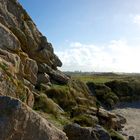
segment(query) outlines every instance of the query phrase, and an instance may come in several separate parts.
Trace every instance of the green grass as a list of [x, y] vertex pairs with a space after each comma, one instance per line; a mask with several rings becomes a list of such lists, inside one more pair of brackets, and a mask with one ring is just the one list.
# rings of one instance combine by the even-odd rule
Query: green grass
[[[106, 74], [102, 73], [98, 75], [96, 73], [95, 75], [91, 74], [83, 74], [83, 76], [81, 72], [81, 74], [74, 74], [70, 76], [75, 80], [79, 80], [87, 84], [90, 90], [97, 99], [98, 100], [104, 105], [108, 108], [112, 108], [113, 107], [120, 101], [126, 101], [139, 100], [140, 98], [140, 74]], [[90, 85], [88, 84], [91, 83]], [[92, 87], [91, 85], [92, 83]], [[107, 90], [108, 89], [110, 90]]]
[[[67, 112], [68, 111], [69, 113], [72, 109], [74, 107], [78, 104], [84, 104], [85, 106], [90, 105], [88, 106], [92, 106], [94, 102], [94, 97], [89, 96], [89, 90], [86, 84], [80, 81], [76, 80], [70, 80], [68, 84], [66, 85], [52, 85], [52, 87], [46, 91], [45, 92], [46, 95], [50, 98], [62, 108]], [[89, 97], [92, 98], [92, 102], [88, 101]]]
[[36, 97], [34, 107], [35, 110], [39, 110], [45, 112], [46, 113], [50, 113], [54, 115], [56, 117], [57, 117], [59, 113], [58, 109], [56, 105], [54, 102], [52, 102], [54, 101], [49, 98], [44, 94], [40, 94], [40, 96]]
[[52, 87], [50, 88], [56, 89], [60, 89], [65, 91], [69, 90], [69, 89], [68, 85], [64, 85], [52, 84]]
[[92, 127], [97, 123], [96, 120], [95, 120], [91, 117], [88, 115], [85, 114], [77, 116], [72, 119], [73, 122], [78, 124], [84, 127]]

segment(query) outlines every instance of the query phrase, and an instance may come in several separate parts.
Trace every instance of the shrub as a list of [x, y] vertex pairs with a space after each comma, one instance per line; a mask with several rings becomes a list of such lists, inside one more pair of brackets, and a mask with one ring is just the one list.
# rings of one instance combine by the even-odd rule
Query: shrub
[[95, 84], [91, 82], [89, 83], [87, 83], [87, 84], [89, 88], [93, 94], [95, 96], [96, 96], [98, 101], [99, 101], [104, 105], [109, 108], [112, 108], [119, 100], [115, 93], [111, 91], [111, 89], [105, 85], [103, 84]]
[[44, 93], [50, 98], [62, 108], [67, 112], [71, 112], [73, 107], [77, 106], [75, 105], [91, 106], [95, 106], [95, 98], [89, 95], [89, 91], [87, 87], [83, 82], [75, 80], [70, 80], [68, 84], [66, 85], [52, 85], [52, 88], [49, 89]]
[[104, 84], [111, 88], [112, 91], [118, 96], [121, 101], [130, 101], [134, 100], [139, 99], [140, 95], [140, 82], [136, 80], [128, 81], [119, 81], [115, 80], [110, 82], [108, 82]]
[[55, 102], [66, 111], [70, 111], [72, 107], [76, 105], [76, 103], [72, 96], [71, 95], [68, 89], [66, 88], [63, 89], [62, 87], [62, 90], [59, 86], [59, 88], [52, 88], [46, 91], [46, 95], [50, 98]]

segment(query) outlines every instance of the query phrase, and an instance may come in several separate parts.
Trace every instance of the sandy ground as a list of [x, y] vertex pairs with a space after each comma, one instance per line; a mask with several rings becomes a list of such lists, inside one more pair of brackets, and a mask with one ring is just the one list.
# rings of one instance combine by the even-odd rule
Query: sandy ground
[[117, 113], [124, 116], [127, 120], [127, 122], [124, 126], [123, 131], [123, 133], [129, 135], [127, 136], [131, 136], [131, 135], [135, 137], [136, 140], [140, 140], [140, 102], [134, 102], [132, 103], [124, 103], [118, 106], [117, 109], [113, 110], [113, 112]]

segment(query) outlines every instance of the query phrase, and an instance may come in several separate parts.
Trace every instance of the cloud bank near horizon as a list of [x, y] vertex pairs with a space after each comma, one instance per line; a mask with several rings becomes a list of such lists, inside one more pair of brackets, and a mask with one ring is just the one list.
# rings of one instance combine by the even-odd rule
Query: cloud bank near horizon
[[108, 43], [102, 46], [98, 46], [93, 44], [83, 44], [79, 42], [77, 42], [69, 43], [67, 48], [66, 48], [61, 51], [56, 51], [56, 53], [63, 63], [61, 70], [66, 71], [87, 71], [106, 72], [140, 72], [140, 67], [139, 63], [140, 57], [139, 51], [140, 53], [140, 46], [138, 45], [133, 46], [129, 44], [126, 40], [113, 40]]

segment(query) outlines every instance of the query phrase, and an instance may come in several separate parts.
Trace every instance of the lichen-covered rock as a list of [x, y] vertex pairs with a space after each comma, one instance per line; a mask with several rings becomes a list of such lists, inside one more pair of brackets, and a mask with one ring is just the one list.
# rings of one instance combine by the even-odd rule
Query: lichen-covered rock
[[0, 139], [3, 140], [46, 140], [67, 140], [65, 133], [59, 130], [36, 113], [27, 106], [18, 100], [10, 97], [4, 96], [0, 96]]

